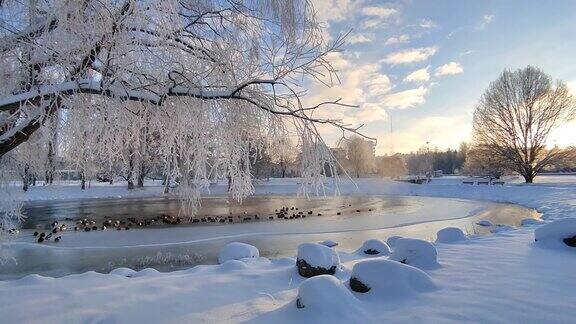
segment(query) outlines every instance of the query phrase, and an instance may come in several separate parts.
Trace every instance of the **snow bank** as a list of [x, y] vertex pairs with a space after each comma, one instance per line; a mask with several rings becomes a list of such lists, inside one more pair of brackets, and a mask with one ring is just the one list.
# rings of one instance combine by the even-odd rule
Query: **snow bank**
[[259, 258], [259, 252], [257, 248], [251, 245], [239, 242], [232, 242], [225, 245], [221, 250], [219, 254], [218, 261], [219, 264], [222, 264], [230, 260], [240, 260], [246, 258]]
[[377, 239], [371, 239], [366, 241], [365, 241], [362, 246], [357, 252], [358, 253], [377, 256], [388, 255], [391, 253], [390, 248], [387, 243]]
[[439, 243], [452, 243], [466, 240], [467, 238], [465, 234], [460, 228], [454, 227], [447, 227], [437, 232], [437, 237], [436, 242]]
[[491, 233], [502, 233], [511, 231], [515, 229], [515, 228], [509, 225], [499, 224], [497, 224], [496, 227], [491, 230]]
[[369, 295], [383, 298], [392, 299], [411, 297], [417, 294], [434, 290], [436, 287], [433, 281], [424, 271], [409, 265], [403, 264], [399, 262], [387, 260], [382, 258], [361, 261], [355, 264], [352, 270], [349, 283], [352, 290], [361, 293], [369, 293]]
[[358, 310], [360, 306], [359, 301], [338, 278], [328, 275], [320, 275], [305, 280], [299, 287], [296, 302], [297, 308], [312, 312], [316, 315], [333, 317], [335, 316], [343, 316], [348, 317], [351, 310]]
[[552, 222], [548, 224], [542, 226], [536, 229], [534, 233], [536, 242], [562, 242], [569, 246], [576, 247], [576, 218], [564, 218]]
[[394, 235], [396, 236], [390, 236], [387, 240], [386, 242], [389, 247], [394, 248], [397, 240], [402, 238], [404, 237], [400, 236]]
[[481, 220], [476, 223], [476, 224], [482, 226], [486, 227], [490, 227], [494, 225], [493, 224], [490, 220]]
[[310, 277], [325, 274], [334, 274], [336, 270], [340, 265], [340, 260], [338, 255], [335, 250], [324, 245], [316, 243], [303, 243], [298, 246], [297, 259], [297, 265], [299, 274], [304, 277]]
[[407, 238], [402, 238], [397, 240], [394, 250], [390, 258], [392, 260], [407, 264], [422, 269], [430, 269], [437, 268], [439, 265], [437, 261], [437, 249], [429, 242], [424, 240]]
[[117, 268], [111, 271], [110, 274], [115, 275], [126, 277], [131, 277], [135, 274], [138, 273], [134, 270], [129, 268], [123, 267], [119, 268]]
[[242, 270], [247, 268], [248, 267], [245, 262], [244, 262], [237, 260], [230, 260], [226, 261], [220, 265], [220, 270], [225, 271], [229, 271]]

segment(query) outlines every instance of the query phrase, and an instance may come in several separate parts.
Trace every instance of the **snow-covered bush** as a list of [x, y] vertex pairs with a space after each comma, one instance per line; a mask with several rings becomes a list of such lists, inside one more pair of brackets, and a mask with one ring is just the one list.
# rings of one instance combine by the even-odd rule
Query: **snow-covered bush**
[[327, 275], [321, 275], [307, 279], [300, 284], [296, 301], [297, 308], [304, 309], [320, 315], [330, 315], [347, 316], [350, 311], [358, 308], [359, 301], [340, 280], [333, 276]]
[[514, 227], [504, 224], [497, 224], [492, 230], [491, 228], [491, 233], [501, 233], [508, 232], [515, 229], [514, 228]]
[[232, 242], [225, 245], [221, 250], [219, 254], [218, 261], [221, 265], [227, 261], [232, 260], [241, 260], [247, 258], [259, 258], [259, 252], [257, 248], [251, 245], [239, 242]]
[[297, 259], [296, 264], [300, 275], [307, 278], [324, 274], [334, 274], [336, 270], [340, 265], [340, 260], [337, 252], [333, 249], [321, 244], [315, 243], [303, 243], [298, 246]]
[[486, 227], [490, 227], [494, 225], [493, 224], [490, 220], [481, 220], [477, 222], [476, 223], [476, 224], [482, 226]]
[[430, 269], [438, 267], [439, 265], [437, 261], [437, 249], [429, 242], [424, 240], [407, 238], [402, 238], [397, 240], [394, 250], [390, 258], [392, 260], [407, 264], [422, 269]]
[[402, 238], [404, 237], [395, 235], [388, 238], [386, 242], [389, 247], [394, 248], [395, 245], [397, 240]]
[[246, 263], [238, 260], [228, 260], [221, 264], [219, 269], [223, 271], [229, 271], [242, 270], [247, 268], [247, 267]]
[[466, 240], [466, 236], [463, 231], [459, 228], [453, 227], [449, 227], [442, 229], [437, 232], [437, 237], [436, 242], [439, 243], [451, 243]]
[[562, 242], [567, 245], [572, 247], [576, 246], [576, 218], [563, 218], [544, 225], [539, 227], [535, 231], [535, 242]]
[[368, 255], [379, 256], [388, 255], [391, 253], [390, 248], [387, 243], [383, 242], [382, 240], [374, 239], [369, 239], [364, 242], [362, 246], [356, 253], [360, 253]]
[[377, 258], [358, 262], [353, 267], [349, 283], [351, 290], [362, 293], [369, 293], [374, 296], [388, 298], [394, 298], [409, 297], [422, 292], [427, 292], [435, 289], [435, 285], [430, 277], [423, 271], [415, 267], [398, 262], [388, 260], [381, 258]]

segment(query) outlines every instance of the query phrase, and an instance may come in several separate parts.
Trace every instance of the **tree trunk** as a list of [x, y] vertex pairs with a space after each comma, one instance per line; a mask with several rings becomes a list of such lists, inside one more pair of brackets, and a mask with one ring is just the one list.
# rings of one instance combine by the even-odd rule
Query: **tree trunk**
[[533, 183], [534, 177], [534, 175], [530, 174], [525, 174], [527, 175], [523, 175], [524, 179], [525, 179], [525, 183]]
[[140, 170], [137, 181], [137, 186], [138, 188], [142, 188], [144, 187], [145, 171], [145, 166], [143, 160], [141, 163]]
[[82, 173], [81, 178], [81, 190], [85, 190], [86, 188], [86, 181], [84, 173]]
[[29, 185], [29, 167], [27, 164], [24, 169], [23, 186], [23, 191], [27, 192]]

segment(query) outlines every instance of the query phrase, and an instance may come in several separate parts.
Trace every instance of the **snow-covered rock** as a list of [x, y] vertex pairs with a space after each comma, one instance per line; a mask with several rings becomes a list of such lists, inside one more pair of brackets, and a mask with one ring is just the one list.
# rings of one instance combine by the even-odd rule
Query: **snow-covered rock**
[[460, 228], [454, 227], [448, 227], [442, 229], [437, 232], [437, 237], [436, 242], [439, 243], [450, 243], [467, 240], [467, 238], [465, 234]]
[[390, 248], [387, 243], [381, 240], [375, 239], [371, 239], [366, 241], [365, 241], [362, 246], [357, 252], [358, 253], [369, 255], [379, 256], [388, 255], [391, 253]]
[[526, 218], [522, 220], [521, 223], [522, 226], [529, 226], [534, 225], [543, 224], [543, 221], [542, 221], [538, 219], [530, 218]]
[[353, 267], [349, 283], [351, 290], [362, 293], [368, 293], [373, 296], [388, 298], [396, 298], [409, 297], [419, 293], [433, 291], [436, 287], [431, 278], [423, 271], [415, 267], [398, 262], [388, 260], [381, 258], [376, 258], [358, 262]]
[[324, 245], [316, 243], [303, 243], [298, 246], [297, 259], [297, 263], [298, 271], [300, 275], [307, 278], [319, 275], [326, 274], [332, 275], [340, 265], [340, 260], [338, 255], [335, 250]]
[[394, 248], [395, 244], [397, 240], [403, 238], [402, 236], [398, 236], [394, 235], [396, 236], [390, 236], [387, 240], [386, 242], [389, 247]]
[[227, 261], [232, 260], [240, 260], [246, 258], [259, 258], [259, 252], [257, 248], [251, 245], [239, 242], [232, 242], [225, 245], [219, 253], [218, 262], [222, 264]]
[[535, 231], [535, 242], [543, 242], [547, 241], [552, 242], [556, 241], [562, 242], [567, 245], [572, 247], [576, 246], [576, 218], [564, 218], [552, 222], [537, 228]]
[[336, 242], [332, 240], [324, 240], [326, 241], [317, 242], [320, 244], [324, 245], [328, 247], [334, 247], [338, 245], [338, 242]]
[[437, 261], [437, 249], [429, 242], [424, 240], [407, 238], [402, 238], [397, 240], [394, 250], [390, 258], [392, 260], [407, 264], [422, 269], [430, 269], [438, 267], [439, 265]]
[[360, 305], [358, 300], [340, 280], [333, 276], [327, 275], [321, 275], [307, 279], [300, 284], [296, 301], [296, 307], [305, 311], [310, 311], [320, 315], [338, 315], [347, 316], [350, 310], [358, 309]]
[[476, 224], [482, 226], [486, 227], [490, 227], [494, 225], [493, 224], [490, 220], [481, 220], [477, 222], [476, 223]]
[[110, 274], [115, 275], [127, 277], [130, 277], [137, 273], [135, 270], [129, 268], [123, 267], [119, 268], [117, 268], [111, 271]]
[[241, 270], [245, 269], [248, 267], [245, 262], [244, 262], [237, 260], [229, 260], [219, 265], [220, 266], [220, 270], [224, 271], [228, 271]]
[[145, 268], [135, 273], [127, 275], [127, 276], [132, 278], [145, 277], [159, 275], [160, 273], [159, 271], [153, 268]]

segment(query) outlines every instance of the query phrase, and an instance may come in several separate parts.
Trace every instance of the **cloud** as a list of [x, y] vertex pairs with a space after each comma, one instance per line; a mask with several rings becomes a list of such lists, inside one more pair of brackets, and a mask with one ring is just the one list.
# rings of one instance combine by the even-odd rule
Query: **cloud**
[[391, 37], [386, 40], [384, 44], [386, 46], [401, 44], [408, 42], [410, 39], [410, 37], [408, 35], [404, 34], [396, 37]]
[[428, 67], [420, 69], [419, 69], [408, 74], [404, 80], [406, 82], [413, 82], [417, 83], [422, 82], [426, 82], [430, 80], [430, 75], [428, 71]]
[[347, 42], [351, 44], [368, 43], [372, 42], [373, 40], [373, 35], [369, 34], [355, 34], [347, 38]]
[[401, 109], [408, 108], [423, 104], [425, 101], [425, 96], [428, 92], [428, 88], [421, 86], [414, 89], [405, 90], [388, 95], [384, 98], [383, 103], [386, 107], [393, 108]]
[[490, 14], [486, 14], [482, 17], [481, 21], [476, 28], [479, 30], [482, 30], [494, 20], [495, 16]]
[[395, 9], [386, 7], [366, 7], [362, 9], [362, 14], [366, 16], [373, 16], [381, 18], [387, 18], [398, 13], [399, 12]]
[[387, 56], [382, 62], [393, 65], [413, 63], [418, 62], [425, 61], [436, 53], [439, 47], [424, 47], [422, 48], [414, 48], [392, 53]]
[[448, 63], [443, 65], [435, 69], [435, 76], [455, 75], [458, 74], [463, 73], [463, 69], [461, 65], [459, 63], [455, 62], [450, 62]]
[[369, 7], [366, 7], [361, 10], [361, 14], [368, 18], [362, 21], [362, 28], [367, 29], [378, 27], [385, 25], [387, 21], [392, 17], [397, 15], [399, 13], [397, 9], [392, 8], [388, 7], [381, 7], [373, 6]]
[[342, 21], [347, 19], [351, 16], [350, 14], [354, 9], [354, 4], [349, 0], [314, 0], [313, 3], [315, 9], [319, 20], [326, 22], [337, 21], [335, 22]]
[[422, 19], [419, 24], [420, 27], [426, 29], [430, 29], [436, 27], [436, 23], [433, 21], [429, 19]]

